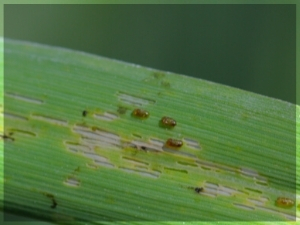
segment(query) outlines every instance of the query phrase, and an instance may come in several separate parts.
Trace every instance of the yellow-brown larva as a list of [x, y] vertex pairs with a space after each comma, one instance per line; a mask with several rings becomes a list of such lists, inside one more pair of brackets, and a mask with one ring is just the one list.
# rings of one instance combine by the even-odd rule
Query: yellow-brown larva
[[150, 115], [148, 111], [141, 109], [134, 109], [132, 113], [133, 116], [144, 119], [149, 117], [149, 115]]
[[180, 140], [172, 139], [170, 138], [166, 141], [165, 146], [167, 147], [176, 148], [180, 148], [183, 144], [184, 143]]
[[176, 121], [173, 119], [169, 117], [163, 117], [161, 120], [162, 125], [166, 126], [167, 127], [175, 127], [176, 125]]
[[290, 208], [291, 207], [295, 205], [293, 204], [295, 204], [293, 200], [285, 197], [278, 197], [276, 201], [276, 205], [280, 207], [286, 208]]

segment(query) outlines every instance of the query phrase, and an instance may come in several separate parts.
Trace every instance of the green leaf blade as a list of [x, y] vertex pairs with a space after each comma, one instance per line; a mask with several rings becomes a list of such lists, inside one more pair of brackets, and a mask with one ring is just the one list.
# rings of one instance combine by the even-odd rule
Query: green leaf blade
[[[73, 51], [7, 40], [5, 44], [5, 124], [4, 134], [12, 133], [12, 139], [5, 139], [5, 161], [7, 165], [4, 184], [6, 188], [5, 198], [10, 209], [30, 213], [44, 219], [82, 221], [136, 220], [155, 221], [167, 220], [198, 221], [246, 221], [290, 220], [295, 217], [296, 204], [289, 209], [277, 207], [275, 202], [278, 197], [287, 197], [295, 200], [295, 141], [295, 106], [289, 103], [198, 79], [154, 70]], [[177, 125], [170, 129], [159, 126], [162, 116], [168, 116], [177, 120]], [[135, 108], [141, 108], [150, 112], [149, 118], [141, 120], [130, 115]], [[183, 140], [183, 146], [178, 149], [169, 148], [164, 145], [168, 138]], [[197, 193], [195, 187], [203, 187], [203, 192]], [[50, 195], [55, 197], [56, 207], [51, 209], [54, 199]], [[19, 189], [19, 199], [14, 193]]]

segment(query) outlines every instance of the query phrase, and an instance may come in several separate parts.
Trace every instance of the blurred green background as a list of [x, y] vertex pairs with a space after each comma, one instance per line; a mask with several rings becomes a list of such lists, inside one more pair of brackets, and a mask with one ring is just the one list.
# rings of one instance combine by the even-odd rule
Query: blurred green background
[[273, 4], [265, 5], [216, 5], [201, 5], [4, 5], [4, 37], [30, 41], [78, 50], [158, 69], [187, 75], [235, 87], [291, 102], [296, 103], [296, 5]]

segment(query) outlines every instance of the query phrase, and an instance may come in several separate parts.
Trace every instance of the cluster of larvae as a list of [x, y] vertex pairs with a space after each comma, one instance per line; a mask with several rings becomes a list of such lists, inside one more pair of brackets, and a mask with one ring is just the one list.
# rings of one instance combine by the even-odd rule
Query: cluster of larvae
[[[165, 117], [162, 117], [160, 121], [160, 125], [167, 128], [172, 128], [176, 126], [176, 121], [172, 118], [164, 116]], [[180, 148], [183, 144], [184, 143], [180, 140], [170, 138], [165, 142], [165, 146], [167, 147], [174, 148]], [[144, 119], [148, 118], [150, 115], [148, 111], [141, 109], [134, 109], [132, 113], [133, 116], [137, 118]]]

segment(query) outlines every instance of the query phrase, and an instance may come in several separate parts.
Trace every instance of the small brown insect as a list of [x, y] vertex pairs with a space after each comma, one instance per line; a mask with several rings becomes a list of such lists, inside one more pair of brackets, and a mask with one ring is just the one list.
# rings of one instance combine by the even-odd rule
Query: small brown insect
[[176, 125], [176, 121], [173, 119], [169, 117], [163, 117], [161, 120], [161, 124], [166, 127], [170, 127], [169, 128], [177, 126]]
[[144, 119], [149, 117], [149, 112], [145, 110], [139, 109], [134, 109], [132, 113], [132, 115], [139, 118]]
[[85, 110], [82, 112], [82, 116], [85, 117], [86, 116], [88, 112]]
[[178, 148], [182, 146], [183, 144], [184, 143], [180, 140], [172, 139], [170, 138], [166, 141], [165, 146], [173, 148]]
[[193, 190], [195, 190], [195, 192], [199, 193], [203, 191], [203, 187], [197, 187]]
[[278, 197], [276, 201], [276, 205], [280, 207], [286, 208], [290, 208], [290, 207], [294, 206], [294, 201], [291, 199], [284, 197]]

